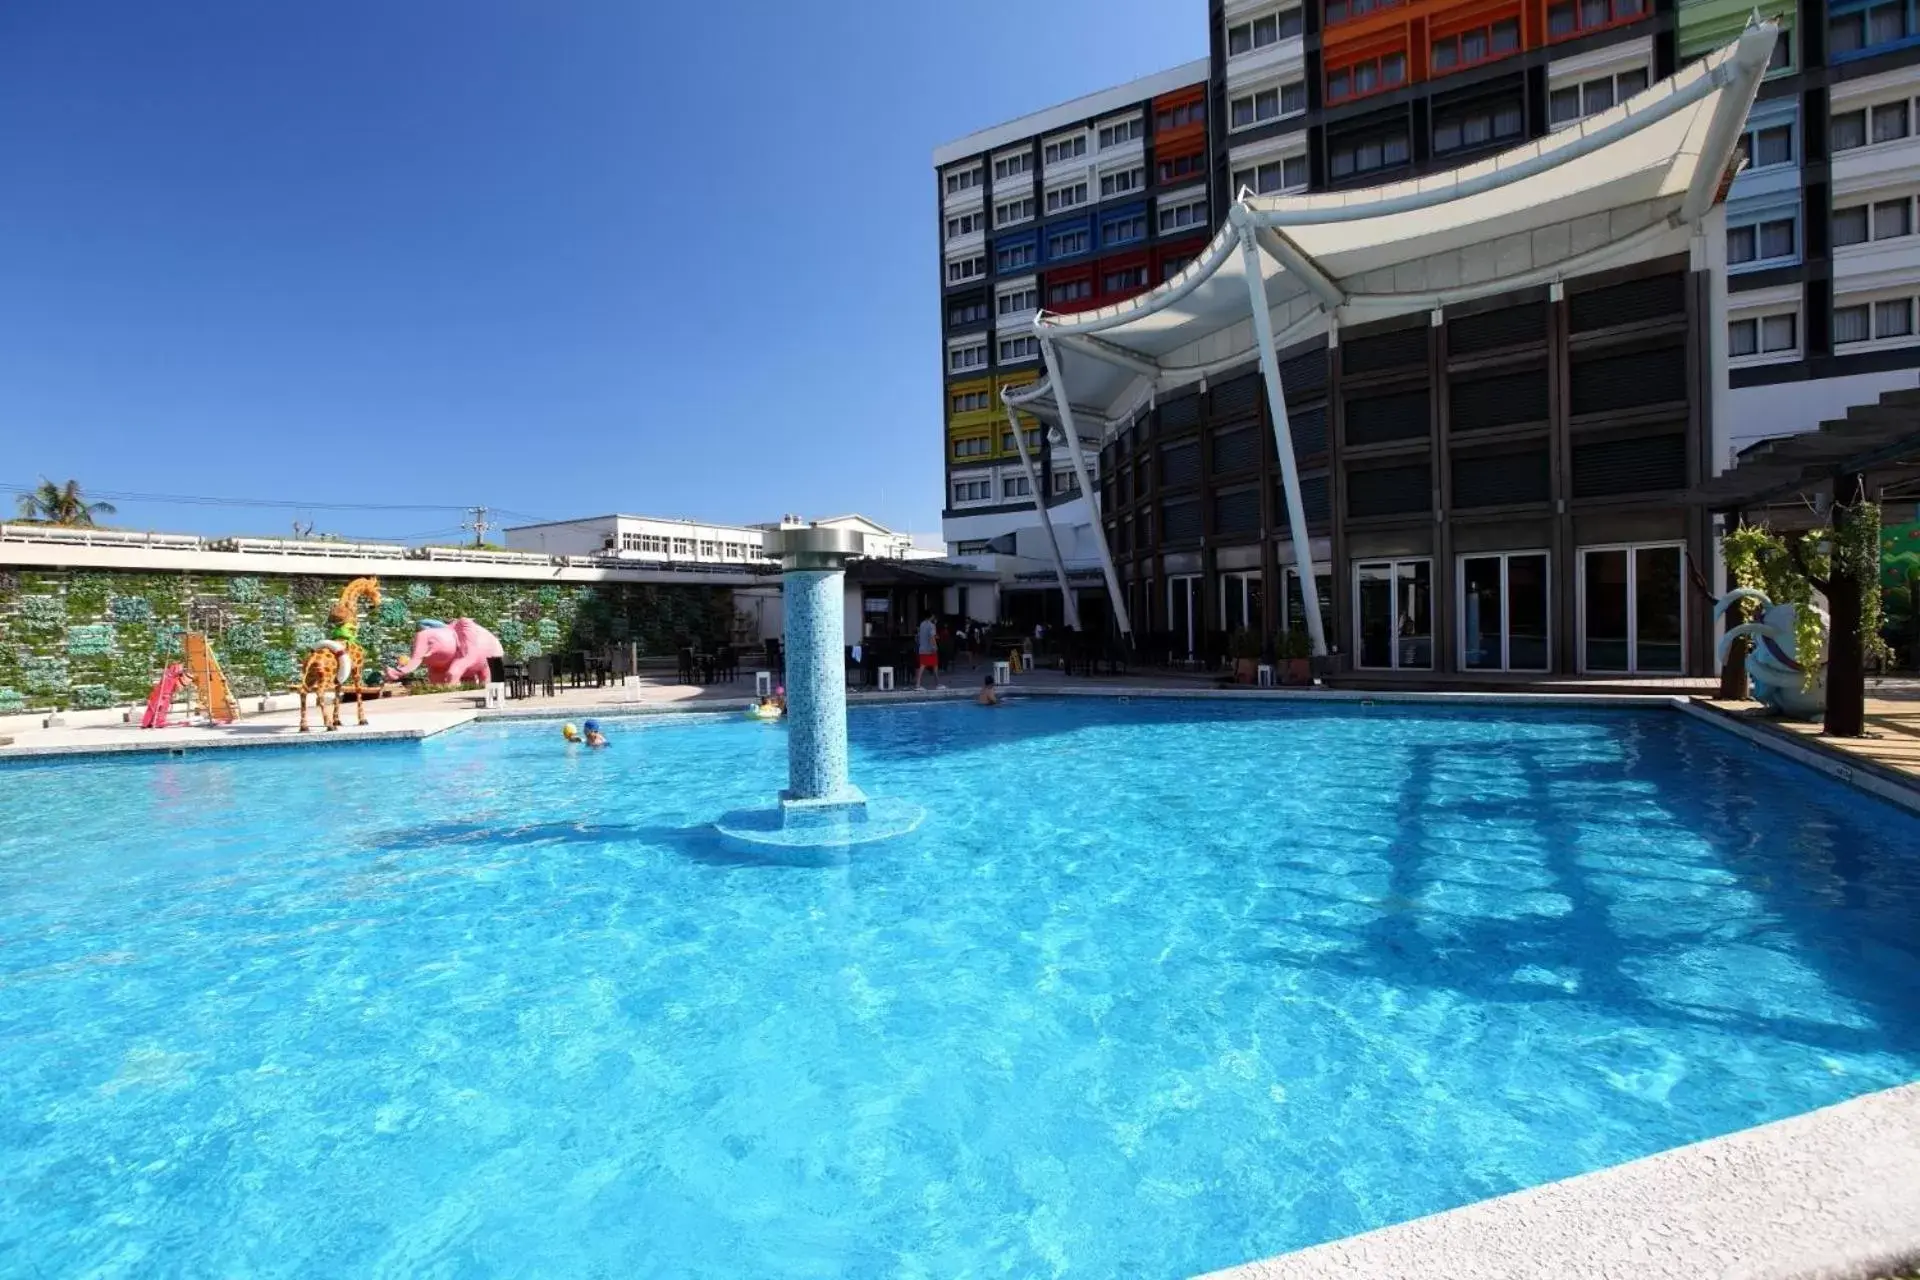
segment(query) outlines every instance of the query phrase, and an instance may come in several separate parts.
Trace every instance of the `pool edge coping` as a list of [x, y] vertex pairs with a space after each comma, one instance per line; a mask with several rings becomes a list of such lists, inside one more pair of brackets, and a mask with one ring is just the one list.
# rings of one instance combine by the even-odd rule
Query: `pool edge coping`
[[1197, 1280], [1351, 1280], [1355, 1277], [1413, 1275], [1440, 1280], [1527, 1280], [1544, 1275], [1689, 1280], [1863, 1280], [1920, 1255], [1920, 1117], [1920, 1082], [1912, 1082], [1590, 1172], [1291, 1252], [1206, 1273]]

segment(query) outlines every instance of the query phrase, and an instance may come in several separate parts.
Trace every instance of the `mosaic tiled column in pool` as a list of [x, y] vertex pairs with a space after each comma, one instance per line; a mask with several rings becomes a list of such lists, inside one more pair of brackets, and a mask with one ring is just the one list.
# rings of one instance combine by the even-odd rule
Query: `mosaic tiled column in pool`
[[782, 798], [787, 801], [856, 802], [862, 797], [848, 782], [843, 613], [844, 571], [835, 569], [790, 569], [783, 575], [789, 742], [789, 785]]

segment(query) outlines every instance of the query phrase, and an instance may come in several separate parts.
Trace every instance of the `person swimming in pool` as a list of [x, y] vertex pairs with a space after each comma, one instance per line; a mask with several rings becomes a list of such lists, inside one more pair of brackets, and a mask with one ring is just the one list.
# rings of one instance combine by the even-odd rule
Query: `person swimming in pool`
[[979, 705], [993, 707], [1001, 706], [1001, 702], [994, 679], [990, 674], [985, 679], [976, 700]]
[[584, 722], [584, 743], [591, 748], [601, 748], [608, 746], [608, 740], [601, 731], [597, 721], [591, 719]]

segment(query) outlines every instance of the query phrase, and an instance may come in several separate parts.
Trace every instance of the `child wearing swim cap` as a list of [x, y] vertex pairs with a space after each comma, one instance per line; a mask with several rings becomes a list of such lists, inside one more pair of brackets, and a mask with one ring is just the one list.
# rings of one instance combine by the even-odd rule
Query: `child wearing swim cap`
[[585, 733], [584, 740], [587, 746], [594, 748], [604, 747], [608, 745], [608, 740], [601, 731], [597, 720], [586, 720], [583, 726]]

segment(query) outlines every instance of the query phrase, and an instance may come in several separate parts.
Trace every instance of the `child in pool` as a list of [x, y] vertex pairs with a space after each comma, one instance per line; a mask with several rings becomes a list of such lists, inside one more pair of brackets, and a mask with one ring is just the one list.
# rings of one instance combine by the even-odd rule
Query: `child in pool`
[[1001, 703], [993, 677], [989, 675], [984, 681], [981, 691], [976, 697], [976, 701], [979, 705], [992, 707], [1001, 705]]
[[608, 741], [595, 720], [586, 720], [584, 724], [584, 743], [591, 748], [601, 748], [608, 746]]

